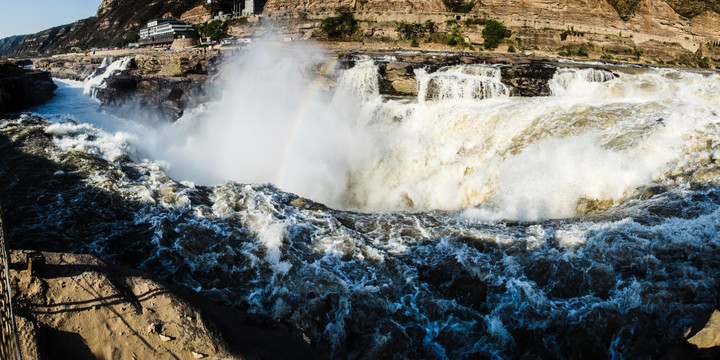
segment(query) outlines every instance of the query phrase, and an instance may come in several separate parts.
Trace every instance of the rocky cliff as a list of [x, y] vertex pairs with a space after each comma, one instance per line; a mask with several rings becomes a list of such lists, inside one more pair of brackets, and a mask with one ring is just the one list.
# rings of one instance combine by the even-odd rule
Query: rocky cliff
[[32, 106], [41, 104], [52, 97], [54, 91], [57, 87], [53, 82], [49, 73], [45, 72], [28, 70], [9, 62], [4, 61], [0, 63], [0, 113], [20, 111]]
[[349, 6], [357, 11], [416, 11], [437, 12], [448, 11], [442, 0], [313, 0], [307, 1], [285, 0], [270, 0], [265, 5], [264, 12], [270, 14], [274, 13], [297, 12], [303, 11], [308, 12], [331, 12], [336, 8], [340, 6]]
[[[602, 25], [603, 21], [630, 20], [633, 16], [647, 14], [649, 9], [672, 12], [672, 17], [692, 18], [706, 12], [720, 13], [720, 3], [716, 0], [559, 0], [484, 0], [476, 2], [471, 11], [485, 12], [489, 14], [506, 13], [519, 13], [526, 17], [535, 17], [543, 19], [554, 19], [563, 18], [576, 20], [585, 18], [593, 20], [595, 24]], [[306, 0], [302, 1], [290, 0], [269, 0], [264, 9], [264, 13], [282, 13], [287, 12], [310, 11], [330, 12], [340, 6], [349, 6], [357, 11], [415, 11], [438, 12], [450, 11], [448, 3], [472, 3], [470, 1], [416, 0]]]
[[[77, 46], [83, 48], [120, 45], [136, 38], [139, 29], [152, 19], [160, 17], [179, 17], [185, 12], [200, 4], [204, 0], [104, 0], [97, 10], [96, 16], [70, 24], [56, 27], [34, 34], [26, 36], [14, 46], [3, 48], [0, 42], [0, 58], [42, 56], [58, 52], [70, 51], [72, 47]], [[2, 40], [8, 42], [6, 38]]]
[[0, 40], [0, 54], [6, 53], [10, 51], [20, 43], [26, 36], [27, 35], [16, 35], [18, 36], [13, 36], [1, 39]]

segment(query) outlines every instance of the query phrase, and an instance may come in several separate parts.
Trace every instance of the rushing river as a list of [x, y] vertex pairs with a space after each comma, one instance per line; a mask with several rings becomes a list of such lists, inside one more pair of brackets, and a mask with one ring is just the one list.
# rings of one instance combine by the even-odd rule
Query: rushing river
[[286, 57], [273, 50], [256, 50], [229, 64], [215, 81], [217, 100], [194, 109], [172, 125], [138, 120], [141, 108], [108, 115], [89, 95], [91, 86], [102, 86], [99, 76], [84, 83], [60, 81], [56, 98], [27, 115], [0, 121], [1, 191], [12, 238], [19, 247], [95, 253], [107, 259], [147, 270], [242, 309], [298, 324], [316, 346], [333, 358], [475, 359], [480, 358], [648, 358], [660, 356], [699, 315], [713, 306], [720, 276], [720, 77], [716, 74], [667, 69], [618, 69], [611, 71], [562, 67], [551, 82], [552, 97], [513, 98], [495, 66], [467, 65], [417, 73], [418, 99], [387, 99], [379, 95], [377, 68], [371, 60], [362, 60], [349, 70], [337, 70], [319, 51], [302, 51]]

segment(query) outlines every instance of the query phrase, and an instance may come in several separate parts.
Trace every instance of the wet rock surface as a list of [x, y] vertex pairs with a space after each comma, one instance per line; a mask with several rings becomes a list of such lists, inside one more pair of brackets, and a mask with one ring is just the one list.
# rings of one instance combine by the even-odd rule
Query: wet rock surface
[[204, 90], [206, 76], [180, 77], [148, 77], [141, 75], [126, 73], [121, 74], [106, 79], [106, 87], [96, 89], [95, 96], [103, 105], [128, 106], [150, 110], [162, 120], [173, 121], [181, 117], [186, 109], [207, 100], [207, 96]]
[[41, 104], [52, 97], [54, 91], [57, 87], [53, 82], [49, 73], [40, 71], [27, 70], [20, 66], [10, 62], [0, 62], [0, 113], [21, 111], [29, 107]]

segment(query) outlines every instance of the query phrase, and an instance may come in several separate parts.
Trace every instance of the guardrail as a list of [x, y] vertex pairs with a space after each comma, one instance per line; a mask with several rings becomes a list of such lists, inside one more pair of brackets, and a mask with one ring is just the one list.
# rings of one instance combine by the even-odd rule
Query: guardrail
[[10, 277], [9, 270], [10, 262], [8, 250], [8, 241], [2, 209], [0, 206], [0, 246], [1, 250], [0, 257], [0, 261], [2, 268], [0, 271], [0, 360], [21, 360], [21, 357], [14, 316], [14, 312], [12, 304], [12, 290], [10, 284]]

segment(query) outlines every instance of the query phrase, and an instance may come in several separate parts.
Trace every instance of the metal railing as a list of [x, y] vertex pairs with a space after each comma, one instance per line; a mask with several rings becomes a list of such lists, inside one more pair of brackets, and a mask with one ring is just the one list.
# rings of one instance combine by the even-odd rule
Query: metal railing
[[2, 268], [0, 271], [0, 360], [21, 360], [21, 357], [12, 303], [12, 293], [9, 270], [10, 262], [7, 243], [7, 236], [2, 209], [0, 206], [0, 246], [1, 250], [0, 257], [0, 261]]

